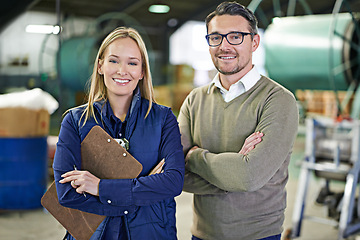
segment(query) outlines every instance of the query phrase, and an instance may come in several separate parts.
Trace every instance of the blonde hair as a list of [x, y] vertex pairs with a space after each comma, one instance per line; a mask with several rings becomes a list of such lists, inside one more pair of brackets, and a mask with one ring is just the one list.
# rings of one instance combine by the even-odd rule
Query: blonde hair
[[107, 93], [103, 75], [100, 75], [98, 71], [99, 65], [99, 60], [102, 60], [104, 57], [104, 53], [109, 45], [116, 40], [120, 38], [130, 38], [134, 40], [137, 44], [139, 48], [141, 54], [143, 77], [138, 83], [142, 97], [149, 100], [149, 106], [145, 118], [147, 117], [151, 109], [153, 101], [155, 102], [149, 60], [148, 55], [145, 44], [141, 36], [135, 29], [131, 28], [124, 27], [120, 27], [115, 29], [105, 38], [100, 46], [94, 63], [93, 72], [91, 78], [89, 79], [90, 83], [90, 88], [88, 93], [88, 97], [86, 107], [81, 117], [81, 118], [85, 117], [84, 125], [89, 118], [93, 117], [97, 123], [94, 110], [93, 104], [97, 101], [103, 100], [107, 100]]

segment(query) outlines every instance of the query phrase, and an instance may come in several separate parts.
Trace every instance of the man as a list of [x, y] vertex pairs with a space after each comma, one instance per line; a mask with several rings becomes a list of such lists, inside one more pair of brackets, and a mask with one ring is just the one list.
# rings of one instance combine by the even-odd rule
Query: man
[[210, 84], [193, 90], [187, 97], [182, 105], [178, 119], [182, 135], [182, 142], [186, 159], [186, 170], [184, 191], [194, 193], [194, 211], [192, 231], [193, 239], [239, 240], [270, 239], [280, 239], [286, 204], [286, 194], [285, 187], [288, 177], [288, 167], [292, 148], [297, 132], [298, 112], [293, 94], [272, 80], [259, 74], [252, 62], [252, 53], [259, 47], [260, 38], [257, 32], [257, 20], [252, 12], [236, 2], [224, 2], [218, 6], [216, 10], [208, 15], [206, 19], [207, 33], [206, 37], [212, 61], [219, 72]]

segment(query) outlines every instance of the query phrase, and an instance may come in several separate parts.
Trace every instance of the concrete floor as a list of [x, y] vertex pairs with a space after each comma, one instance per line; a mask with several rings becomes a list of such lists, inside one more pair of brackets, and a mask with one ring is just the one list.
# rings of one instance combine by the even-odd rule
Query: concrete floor
[[[0, 240], [32, 240], [36, 239], [43, 240], [47, 240], [62, 239], [65, 233], [63, 228], [52, 216], [42, 209], [21, 211], [0, 211]], [[304, 135], [299, 135], [296, 141], [291, 161], [289, 168], [290, 176], [287, 186], [288, 194], [288, 206], [286, 210], [286, 215], [284, 225], [285, 230], [291, 228], [292, 224], [292, 219], [293, 207], [295, 200], [297, 189], [297, 180], [299, 172], [299, 164], [303, 158], [304, 154]], [[191, 240], [190, 228], [192, 220], [192, 195], [184, 192], [176, 198], [177, 204], [177, 216], [178, 240]], [[308, 220], [304, 220], [300, 237], [295, 239], [304, 240], [333, 240], [337, 239], [337, 229], [333, 226], [315, 222]], [[326, 217], [327, 208], [313, 204], [322, 185], [322, 180], [312, 178], [310, 186], [305, 214], [320, 217]], [[354, 239], [359, 240], [355, 235], [348, 239]], [[343, 187], [338, 184], [337, 187]]]

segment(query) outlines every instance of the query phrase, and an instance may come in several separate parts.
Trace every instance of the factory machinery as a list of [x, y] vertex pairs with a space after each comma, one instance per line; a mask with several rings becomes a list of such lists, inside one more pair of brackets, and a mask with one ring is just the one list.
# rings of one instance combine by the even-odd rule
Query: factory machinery
[[[316, 216], [306, 216], [307, 219], [316, 221], [334, 226], [338, 228], [338, 239], [343, 239], [360, 232], [360, 208], [356, 193], [359, 181], [360, 165], [360, 120], [343, 120], [338, 122], [328, 118], [306, 118], [306, 127], [305, 158], [301, 166], [296, 199], [293, 215], [293, 228], [288, 230], [286, 234], [288, 239], [300, 237], [302, 222], [305, 217], [304, 213], [306, 205], [307, 193], [311, 177], [310, 174], [313, 173], [318, 177], [326, 180], [325, 184], [316, 200], [317, 203], [326, 205], [328, 208], [328, 218], [320, 218]], [[345, 182], [344, 190], [337, 193], [330, 190], [329, 181], [341, 181]]]
[[[282, 11], [280, 1], [273, 1], [274, 7], [274, 18], [272, 23], [267, 26], [264, 37], [266, 57], [266, 68], [270, 77], [294, 92], [299, 89], [328, 90], [333, 92], [336, 97], [336, 112], [335, 117], [305, 117], [305, 157], [301, 164], [297, 193], [292, 220], [293, 226], [285, 231], [285, 239], [293, 239], [301, 236], [302, 220], [312, 220], [337, 227], [338, 231], [338, 239], [344, 239], [360, 232], [360, 202], [357, 195], [360, 169], [360, 91], [358, 87], [360, 76], [360, 5], [354, 1], [337, 0], [331, 14], [311, 14], [311, 10], [305, 1], [288, 1], [287, 16], [281, 16]], [[312, 176], [326, 180], [316, 200], [317, 203], [327, 207], [327, 217], [305, 216], [307, 194]], [[249, 5], [256, 14], [259, 10], [260, 21], [262, 21], [260, 5], [266, 1], [258, 1], [254, 0]], [[333, 192], [330, 188], [330, 181], [342, 182], [344, 187], [340, 192]], [[301, 6], [307, 14], [299, 16], [294, 16], [296, 4]], [[345, 97], [340, 101], [337, 94], [339, 91], [346, 92]], [[344, 110], [351, 102], [350, 113], [345, 114]]]

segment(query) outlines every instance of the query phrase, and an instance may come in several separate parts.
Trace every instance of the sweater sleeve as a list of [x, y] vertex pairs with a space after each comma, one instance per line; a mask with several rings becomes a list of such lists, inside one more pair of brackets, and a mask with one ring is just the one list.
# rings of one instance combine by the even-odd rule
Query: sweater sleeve
[[183, 191], [196, 194], [198, 195], [217, 194], [222, 194], [227, 192], [211, 184], [203, 178], [196, 174], [188, 170], [185, 170], [185, 175], [184, 186]]
[[200, 176], [210, 183], [221, 189], [228, 191], [255, 191], [263, 187], [276, 173], [290, 156], [297, 131], [298, 121], [298, 112], [295, 99], [292, 94], [286, 91], [277, 91], [269, 95], [265, 102], [259, 115], [258, 123], [255, 131], [259, 131], [264, 133], [262, 140], [257, 146], [246, 155], [230, 152], [225, 152], [217, 154], [209, 152], [208, 150], [200, 148], [193, 151], [186, 166], [188, 170]]
[[[217, 187], [210, 183], [202, 177], [188, 170], [185, 170], [184, 186], [183, 190], [191, 193], [203, 195], [204, 194], [215, 194], [224, 193], [225, 191]], [[186, 154], [193, 145], [190, 129], [191, 129], [190, 125], [191, 123], [189, 113], [189, 97], [187, 97], [184, 102], [180, 110], [178, 118], [181, 134], [181, 139], [183, 147], [184, 154]]]

